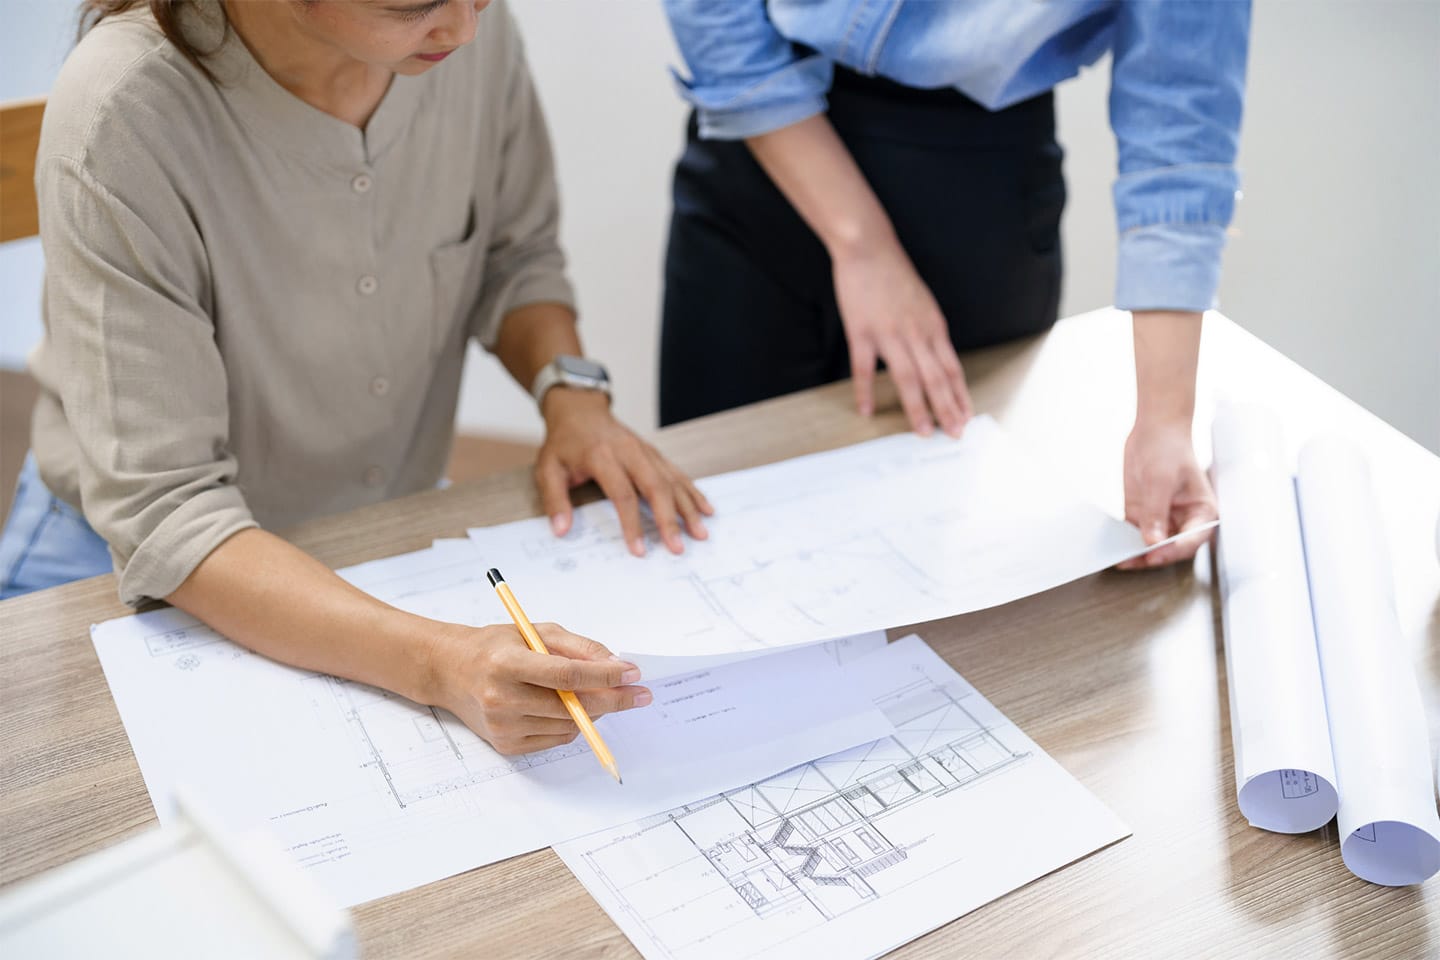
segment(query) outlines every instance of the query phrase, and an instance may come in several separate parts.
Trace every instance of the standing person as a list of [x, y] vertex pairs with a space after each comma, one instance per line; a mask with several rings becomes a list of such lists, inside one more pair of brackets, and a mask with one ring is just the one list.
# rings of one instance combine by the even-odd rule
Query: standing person
[[[1066, 194], [1054, 121], [1052, 87], [1112, 51], [1110, 114], [1120, 153], [1114, 196], [1120, 234], [1115, 304], [1132, 312], [1139, 404], [1124, 463], [1126, 514], [1151, 544], [1216, 516], [1215, 496], [1194, 455], [1190, 436], [1202, 312], [1214, 303], [1224, 236], [1237, 194], [1236, 156], [1248, 38], [1249, 3], [1229, 0], [1033, 3], [993, 0], [664, 0], [689, 76], [680, 89], [694, 108], [686, 148], [676, 168], [662, 320], [660, 410], [666, 424], [853, 375], [858, 411], [870, 414], [877, 361], [888, 366], [913, 429], [958, 435], [973, 411], [957, 352], [1043, 331], [1056, 321], [1061, 272], [1059, 222]], [[1164, 564], [1192, 556], [1204, 538], [1196, 536], [1154, 551], [1131, 566]]]
[[701, 538], [707, 503], [684, 475], [612, 417], [603, 369], [582, 360], [571, 291], [557, 239], [558, 205], [547, 132], [509, 12], [469, 0], [266, 0], [262, 2], [87, 0], [83, 22], [91, 27], [66, 61], [47, 105], [36, 171], [45, 264], [44, 338], [31, 363], [41, 389], [22, 486], [0, 542], [0, 588], [12, 594], [115, 569], [125, 603], [165, 598], [237, 642], [282, 662], [374, 684], [450, 710], [503, 753], [532, 752], [573, 740], [578, 731], [553, 689], [575, 689], [592, 715], [650, 703], [637, 671], [596, 642], [542, 624], [551, 657], [530, 653], [511, 623], [476, 628], [413, 616], [366, 595], [269, 530], [437, 486], [449, 453], [465, 346], [473, 336], [495, 353], [518, 382], [536, 393], [548, 429], [536, 468], [541, 498], [558, 535], [570, 526], [569, 486], [594, 477], [616, 504], [632, 552], [644, 552], [637, 500], [648, 500], [668, 548], [682, 550], [680, 527]]

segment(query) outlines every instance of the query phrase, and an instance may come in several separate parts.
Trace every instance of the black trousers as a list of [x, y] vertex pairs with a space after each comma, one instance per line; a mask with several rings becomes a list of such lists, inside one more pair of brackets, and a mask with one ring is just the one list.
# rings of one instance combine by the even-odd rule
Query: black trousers
[[[1059, 224], [1066, 195], [1054, 125], [1053, 97], [1049, 93], [993, 113], [953, 90], [920, 91], [836, 68], [828, 116], [893, 222], [897, 235], [945, 315], [956, 350], [976, 348], [1044, 331], [1056, 321], [1061, 272]], [[825, 248], [740, 142], [700, 140], [692, 115], [687, 146], [674, 173], [672, 218], [666, 257], [660, 357], [660, 418], [665, 425], [848, 377], [848, 353]]]

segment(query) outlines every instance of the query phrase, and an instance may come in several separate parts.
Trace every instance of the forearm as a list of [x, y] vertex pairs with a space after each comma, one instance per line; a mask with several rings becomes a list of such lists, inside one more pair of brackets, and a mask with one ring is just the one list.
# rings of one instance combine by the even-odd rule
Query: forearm
[[[528, 392], [542, 368], [560, 354], [583, 355], [574, 313], [565, 305], [553, 303], [536, 303], [519, 307], [506, 315], [494, 351], [513, 378]], [[556, 419], [581, 409], [609, 412], [609, 399], [603, 393], [572, 390], [550, 390], [543, 399], [540, 410], [549, 430], [554, 428]]]
[[829, 251], [833, 260], [896, 242], [893, 227], [883, 207], [826, 116], [818, 115], [772, 132], [749, 138], [746, 142], [757, 161]]
[[560, 354], [581, 355], [582, 351], [574, 312], [568, 306], [558, 303], [532, 303], [518, 307], [505, 315], [493, 352], [517, 383], [528, 392], [542, 368]]
[[1183, 424], [1188, 429], [1193, 417], [1195, 402], [1195, 387], [1203, 315], [1197, 312], [1148, 310], [1133, 312], [1133, 330], [1137, 391], [1137, 423], [1150, 425]]
[[347, 583], [317, 560], [270, 533], [251, 528], [234, 535], [213, 550], [167, 600], [200, 619], [236, 643], [281, 662], [382, 687], [419, 702], [434, 703], [438, 692], [437, 649], [457, 628], [398, 610]]

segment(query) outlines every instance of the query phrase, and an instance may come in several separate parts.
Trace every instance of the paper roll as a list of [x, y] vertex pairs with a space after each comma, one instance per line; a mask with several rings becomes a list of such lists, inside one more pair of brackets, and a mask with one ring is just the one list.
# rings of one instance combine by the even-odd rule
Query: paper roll
[[1338, 821], [1343, 861], [1359, 877], [1383, 885], [1417, 884], [1440, 871], [1440, 817], [1437, 812], [1426, 719], [1414, 671], [1406, 650], [1395, 603], [1393, 577], [1375, 495], [1365, 460], [1358, 448], [1340, 437], [1327, 436], [1311, 440], [1301, 451], [1297, 482], [1312, 602], [1340, 800]]
[[1214, 477], [1222, 521], [1217, 542], [1230, 712], [1238, 806], [1252, 826], [1284, 833], [1308, 832], [1324, 825], [1336, 814], [1338, 801], [1320, 666], [1313, 625], [1295, 490], [1278, 419], [1264, 408], [1228, 407], [1221, 410], [1213, 425]]

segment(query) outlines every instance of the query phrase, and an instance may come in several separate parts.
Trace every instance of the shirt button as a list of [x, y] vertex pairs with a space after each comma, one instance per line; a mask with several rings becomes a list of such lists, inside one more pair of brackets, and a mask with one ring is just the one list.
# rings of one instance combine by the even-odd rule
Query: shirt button
[[381, 485], [385, 478], [384, 470], [378, 466], [370, 466], [364, 472], [362, 476], [363, 483], [369, 487], [377, 487]]
[[352, 188], [356, 193], [361, 194], [367, 193], [373, 185], [373, 180], [368, 174], [358, 174], [352, 179], [351, 184]]
[[358, 292], [362, 295], [368, 296], [374, 294], [378, 288], [378, 281], [374, 276], [366, 275], [359, 278], [357, 285]]
[[377, 376], [370, 382], [370, 392], [377, 397], [383, 397], [388, 393], [390, 385], [386, 378]]

